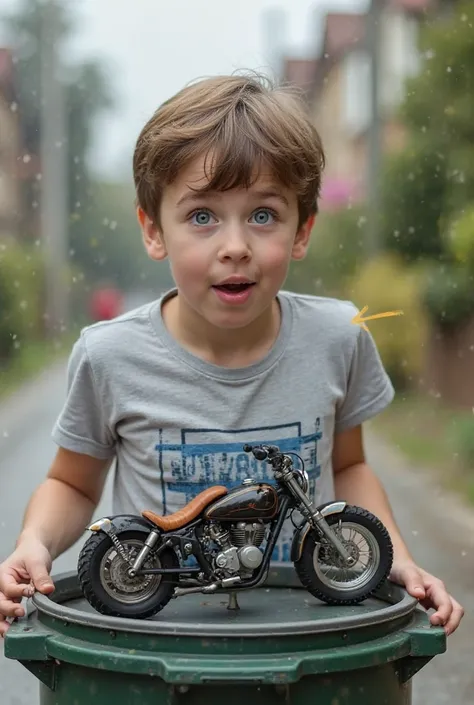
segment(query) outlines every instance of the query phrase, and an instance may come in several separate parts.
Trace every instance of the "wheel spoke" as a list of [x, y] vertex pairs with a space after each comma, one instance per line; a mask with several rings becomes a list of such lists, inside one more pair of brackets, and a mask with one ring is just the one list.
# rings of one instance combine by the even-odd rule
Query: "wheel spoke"
[[[161, 575], [138, 576], [131, 578], [128, 574], [128, 567], [114, 547], [111, 547], [102, 558], [100, 569], [101, 581], [105, 590], [113, 599], [125, 604], [135, 604], [144, 602], [155, 593], [161, 581]], [[137, 539], [124, 539], [123, 544], [128, 556], [132, 560], [136, 557], [143, 546], [143, 542]], [[145, 567], [161, 568], [161, 563], [157, 557], [153, 556], [145, 561]]]
[[349, 521], [342, 523], [340, 519], [337, 524], [332, 527], [351, 556], [357, 559], [356, 563], [350, 567], [345, 566], [338, 555], [332, 547], [324, 551], [320, 557], [321, 548], [316, 549], [313, 560], [315, 570], [320, 580], [329, 587], [345, 590], [351, 590], [368, 583], [375, 573], [379, 564], [380, 554], [378, 543], [370, 531], [364, 526]]

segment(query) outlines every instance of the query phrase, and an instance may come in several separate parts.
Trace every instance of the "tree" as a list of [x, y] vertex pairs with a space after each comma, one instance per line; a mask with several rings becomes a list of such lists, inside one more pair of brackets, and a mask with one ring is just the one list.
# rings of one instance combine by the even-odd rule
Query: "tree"
[[431, 23], [422, 35], [420, 49], [424, 58], [423, 73], [407, 83], [407, 95], [402, 113], [415, 139], [420, 140], [443, 160], [448, 181], [443, 208], [446, 213], [451, 213], [470, 200], [474, 185], [474, 91], [474, 7], [470, 1], [459, 4], [448, 20], [444, 19]]
[[93, 218], [96, 223], [95, 230], [77, 244], [89, 251], [90, 261], [89, 279], [96, 282], [105, 279], [124, 290], [139, 289], [163, 290], [172, 286], [173, 282], [167, 261], [158, 263], [149, 259], [145, 250], [135, 213], [133, 184], [109, 183], [95, 183], [96, 198], [94, 202]]
[[448, 183], [444, 160], [429, 144], [417, 143], [400, 153], [392, 155], [387, 161], [382, 187], [381, 238], [385, 249], [400, 254], [407, 263], [411, 263], [429, 258], [444, 259], [444, 251], [440, 228], [444, 202]]
[[[431, 274], [427, 279], [425, 302], [432, 317], [438, 324], [452, 327], [461, 325], [474, 314], [473, 271], [469, 270], [469, 259], [463, 260], [456, 253], [450, 234], [457, 231], [455, 225], [474, 204], [474, 37], [474, 7], [471, 2], [458, 3], [448, 18], [442, 17], [425, 27], [420, 42], [423, 65], [420, 74], [407, 82], [407, 93], [400, 113], [408, 129], [408, 148], [389, 161], [385, 177], [383, 207], [384, 237], [387, 248], [399, 252], [409, 263], [424, 259], [432, 262]], [[462, 233], [464, 251], [469, 248], [465, 242], [472, 230], [470, 218], [464, 222]]]
[[[71, 218], [68, 236], [70, 248], [74, 252], [73, 263], [83, 268], [85, 272], [89, 271], [93, 255], [82, 244], [97, 226], [94, 190], [88, 164], [88, 154], [91, 144], [93, 123], [100, 112], [112, 108], [113, 104], [110, 82], [102, 65], [95, 61], [90, 60], [82, 63], [68, 64], [63, 61], [63, 82], [65, 89], [68, 141], [68, 208]], [[24, 0], [14, 13], [4, 18], [14, 52], [16, 65], [16, 78], [20, 120], [24, 145], [30, 155], [38, 157], [41, 143], [41, 65], [42, 25], [44, 17], [44, 4], [38, 0]], [[77, 26], [77, 18], [70, 9], [63, 4], [57, 3], [54, 8], [58, 16], [60, 43], [64, 48]], [[38, 199], [39, 184], [34, 173], [25, 185], [24, 207], [34, 216], [34, 201]], [[35, 218], [31, 216], [28, 220], [33, 231]]]

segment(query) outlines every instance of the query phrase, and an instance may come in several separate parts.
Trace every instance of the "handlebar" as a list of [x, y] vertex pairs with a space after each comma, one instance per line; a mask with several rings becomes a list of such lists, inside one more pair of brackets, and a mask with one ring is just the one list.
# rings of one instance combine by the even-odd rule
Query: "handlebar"
[[243, 450], [248, 453], [252, 452], [252, 453], [257, 460], [263, 460], [268, 459], [270, 462], [278, 457], [282, 455], [278, 447], [271, 445], [257, 445], [253, 446], [248, 444], [243, 445]]
[[[253, 445], [245, 444], [242, 449], [247, 453], [252, 453], [256, 459], [260, 461], [267, 460], [271, 465], [274, 472], [280, 471], [292, 471], [288, 473], [284, 473], [283, 481], [290, 483], [292, 480], [288, 477], [295, 478], [299, 486], [303, 493], [307, 494], [309, 487], [309, 478], [304, 466], [303, 458], [297, 453], [290, 451], [286, 453], [281, 452], [278, 446], [270, 445]], [[290, 455], [296, 456], [301, 461], [301, 468], [295, 469], [291, 460]], [[295, 494], [295, 490], [293, 486], [293, 494]]]

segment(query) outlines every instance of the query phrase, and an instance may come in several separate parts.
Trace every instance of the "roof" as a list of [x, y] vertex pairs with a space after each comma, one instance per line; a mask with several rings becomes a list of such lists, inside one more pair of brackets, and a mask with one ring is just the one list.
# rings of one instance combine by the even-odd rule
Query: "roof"
[[[366, 24], [367, 18], [366, 14], [354, 13], [329, 13], [326, 16], [322, 50], [323, 58], [328, 58], [333, 60], [364, 41], [366, 33]], [[437, 0], [389, 0], [388, 5], [399, 10], [409, 12], [423, 12], [435, 6]]]
[[0, 47], [0, 81], [10, 81], [13, 76], [13, 62], [12, 55], [10, 50], [4, 47]]
[[[335, 64], [348, 52], [357, 47], [365, 44], [366, 38], [366, 27], [367, 17], [365, 13], [332, 12], [327, 14], [324, 21], [324, 31], [321, 51], [317, 58], [305, 59], [299, 59], [288, 57], [284, 60], [283, 75], [283, 81], [291, 83], [303, 90], [308, 96], [317, 92], [331, 67]], [[422, 13], [434, 7], [439, 0], [386, 0], [389, 6], [400, 11], [410, 13]]]
[[333, 59], [361, 42], [365, 36], [365, 25], [366, 19], [365, 15], [354, 13], [331, 13], [326, 16], [325, 30], [323, 42], [323, 58], [328, 58]]
[[435, 4], [436, 0], [390, 0], [390, 4], [400, 9], [408, 11], [417, 12], [423, 12], [427, 10], [432, 8]]
[[358, 13], [330, 13], [326, 15], [323, 39], [319, 59], [315, 70], [310, 92], [311, 100], [318, 93], [329, 70], [335, 64], [349, 51], [365, 42], [365, 28], [366, 16]]
[[8, 48], [0, 47], [0, 91], [6, 96], [7, 100], [13, 102], [15, 97], [14, 80], [14, 70], [13, 57], [12, 53]]
[[305, 92], [310, 90], [314, 82], [318, 61], [314, 59], [299, 59], [285, 58], [284, 62], [282, 80], [285, 83], [291, 83], [300, 89]]

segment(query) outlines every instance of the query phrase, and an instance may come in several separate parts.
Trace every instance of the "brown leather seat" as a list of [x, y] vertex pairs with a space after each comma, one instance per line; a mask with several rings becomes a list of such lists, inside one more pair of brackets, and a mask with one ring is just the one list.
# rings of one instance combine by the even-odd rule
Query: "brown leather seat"
[[186, 506], [174, 513], [166, 516], [160, 516], [151, 511], [143, 511], [142, 516], [153, 522], [157, 526], [164, 531], [171, 531], [178, 530], [197, 517], [205, 507], [213, 501], [227, 494], [228, 491], [226, 487], [217, 485], [209, 488], [203, 491], [190, 501]]

